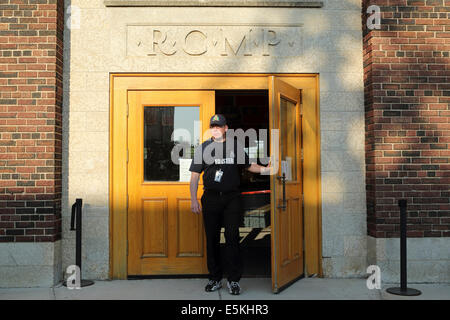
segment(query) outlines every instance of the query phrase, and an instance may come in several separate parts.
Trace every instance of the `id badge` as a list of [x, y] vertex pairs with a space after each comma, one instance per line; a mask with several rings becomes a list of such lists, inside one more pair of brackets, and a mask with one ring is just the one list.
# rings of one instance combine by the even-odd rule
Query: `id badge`
[[219, 182], [220, 184], [221, 180], [221, 179], [223, 175], [223, 171], [220, 169], [218, 170], [216, 170], [214, 181], [217, 182]]

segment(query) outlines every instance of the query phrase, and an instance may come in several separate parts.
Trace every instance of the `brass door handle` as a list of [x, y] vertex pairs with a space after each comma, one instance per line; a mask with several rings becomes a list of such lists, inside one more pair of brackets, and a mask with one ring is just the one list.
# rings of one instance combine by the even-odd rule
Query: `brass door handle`
[[277, 208], [281, 208], [284, 212], [286, 208], [286, 200], [285, 187], [286, 177], [284, 171], [282, 175], [283, 176], [278, 176], [277, 179], [281, 179], [282, 180], [282, 184], [283, 196], [282, 205], [277, 206]]

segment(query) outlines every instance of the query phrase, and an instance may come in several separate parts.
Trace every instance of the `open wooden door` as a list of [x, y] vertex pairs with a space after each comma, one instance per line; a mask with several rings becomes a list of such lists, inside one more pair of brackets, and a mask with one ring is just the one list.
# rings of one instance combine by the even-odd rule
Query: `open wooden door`
[[[207, 273], [206, 260], [206, 248], [202, 215], [191, 212], [189, 183], [191, 174], [188, 170], [195, 146], [202, 143], [203, 134], [209, 127], [209, 119], [214, 113], [215, 96], [213, 91], [128, 91], [128, 169], [128, 212], [127, 275], [156, 275], [201, 274]], [[172, 152], [177, 144], [185, 144], [192, 154], [177, 151], [176, 155], [182, 155], [178, 165], [172, 161]], [[203, 188], [200, 182], [198, 196], [200, 201]], [[202, 121], [200, 128], [195, 127], [195, 121]]]
[[301, 109], [300, 90], [293, 87], [274, 76], [269, 76], [269, 108], [270, 116], [269, 120], [271, 132], [275, 129], [279, 130], [279, 138], [271, 141], [271, 154], [275, 172], [271, 176], [271, 203], [272, 249], [272, 290], [276, 294], [304, 275], [303, 238], [302, 186], [301, 145], [301, 120], [300, 113]]

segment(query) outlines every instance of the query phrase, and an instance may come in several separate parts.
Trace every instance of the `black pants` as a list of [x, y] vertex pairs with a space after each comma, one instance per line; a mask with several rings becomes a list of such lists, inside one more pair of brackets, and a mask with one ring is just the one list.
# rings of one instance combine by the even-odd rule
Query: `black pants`
[[201, 200], [204, 223], [206, 235], [207, 249], [207, 264], [209, 272], [209, 279], [218, 281], [222, 279], [223, 275], [223, 268], [221, 264], [220, 245], [220, 234], [222, 222], [225, 229], [225, 263], [228, 270], [228, 281], [239, 281], [242, 275], [243, 265], [239, 240], [239, 227], [242, 217], [242, 203], [241, 196], [239, 191], [226, 194], [221, 194], [205, 190]]

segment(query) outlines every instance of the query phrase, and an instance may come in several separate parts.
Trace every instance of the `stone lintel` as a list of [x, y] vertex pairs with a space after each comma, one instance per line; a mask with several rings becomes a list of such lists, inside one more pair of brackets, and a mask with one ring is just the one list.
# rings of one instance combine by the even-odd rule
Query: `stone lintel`
[[292, 8], [319, 8], [323, 7], [323, 1], [310, 1], [306, 0], [288, 1], [241, 0], [162, 0], [104, 0], [105, 7], [117, 7], [121, 6], [126, 7], [269, 7]]

